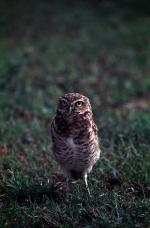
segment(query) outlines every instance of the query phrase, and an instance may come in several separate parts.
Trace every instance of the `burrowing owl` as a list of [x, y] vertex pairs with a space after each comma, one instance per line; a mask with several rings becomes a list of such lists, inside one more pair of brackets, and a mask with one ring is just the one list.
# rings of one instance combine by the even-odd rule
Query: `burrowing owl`
[[91, 107], [90, 102], [88, 98], [78, 93], [69, 93], [59, 98], [58, 103], [56, 114], [51, 124], [52, 148], [53, 154], [55, 159], [59, 164], [65, 174], [67, 179], [68, 185], [72, 178], [76, 179], [83, 178], [86, 188], [89, 194], [90, 194], [87, 181], [87, 174], [91, 172], [93, 166], [99, 158], [100, 154], [100, 151], [98, 139], [97, 129], [96, 125], [93, 120], [93, 116]]

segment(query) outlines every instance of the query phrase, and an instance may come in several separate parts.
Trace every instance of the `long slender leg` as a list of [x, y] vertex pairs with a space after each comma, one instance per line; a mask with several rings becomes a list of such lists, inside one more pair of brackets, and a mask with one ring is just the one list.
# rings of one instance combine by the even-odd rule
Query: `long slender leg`
[[85, 173], [83, 177], [86, 189], [87, 192], [91, 199], [91, 197], [92, 197], [88, 186], [87, 177], [87, 173]]

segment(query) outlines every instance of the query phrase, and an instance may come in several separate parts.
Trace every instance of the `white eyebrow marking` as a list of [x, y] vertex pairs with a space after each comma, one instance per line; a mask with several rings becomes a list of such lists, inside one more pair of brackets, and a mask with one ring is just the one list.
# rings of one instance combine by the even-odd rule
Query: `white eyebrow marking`
[[73, 104], [80, 101], [83, 102], [85, 101], [82, 99], [77, 99], [79, 100], [75, 100], [73, 103]]

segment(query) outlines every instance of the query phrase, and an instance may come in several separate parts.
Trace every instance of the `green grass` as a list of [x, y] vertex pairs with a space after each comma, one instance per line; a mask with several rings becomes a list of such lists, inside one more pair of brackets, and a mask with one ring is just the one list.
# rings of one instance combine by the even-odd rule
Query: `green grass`
[[[51, 8], [48, 3], [33, 2], [29, 8], [25, 3], [14, 5], [13, 14], [18, 16], [20, 20], [13, 20], [10, 5], [5, 16], [0, 19], [2, 35], [0, 39], [0, 172], [0, 227], [144, 227], [150, 227], [150, 201], [149, 197], [150, 191], [150, 132], [149, 95], [150, 85], [149, 74], [150, 42], [148, 38], [150, 34], [150, 19], [144, 15], [136, 17], [131, 21], [125, 8], [121, 15], [119, 8], [108, 8], [102, 4], [102, 9], [96, 9], [89, 3], [67, 4], [53, 3]], [[83, 93], [91, 99], [95, 121], [98, 125], [102, 154], [89, 177], [89, 184], [92, 195], [92, 202], [88, 197], [84, 190], [82, 181], [75, 184], [68, 198], [64, 189], [58, 186], [64, 182], [64, 178], [55, 162], [51, 159], [49, 128], [50, 121], [54, 114], [58, 97], [64, 93], [73, 91]], [[2, 6], [6, 9], [6, 3]]]

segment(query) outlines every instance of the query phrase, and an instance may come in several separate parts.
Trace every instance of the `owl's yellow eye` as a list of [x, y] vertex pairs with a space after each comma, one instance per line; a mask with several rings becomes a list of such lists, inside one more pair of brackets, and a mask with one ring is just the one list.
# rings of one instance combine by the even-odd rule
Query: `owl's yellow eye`
[[83, 106], [83, 102], [81, 101], [77, 101], [75, 104], [75, 106], [81, 108]]

